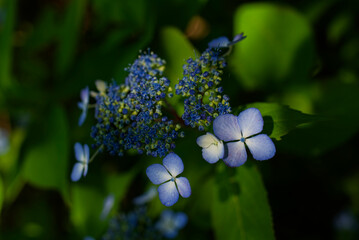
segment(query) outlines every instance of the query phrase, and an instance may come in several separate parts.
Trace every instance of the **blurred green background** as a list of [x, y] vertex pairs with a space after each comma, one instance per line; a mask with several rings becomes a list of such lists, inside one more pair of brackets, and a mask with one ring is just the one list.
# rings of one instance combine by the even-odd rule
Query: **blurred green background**
[[[307, 121], [298, 119], [295, 111], [282, 112], [276, 119], [295, 127], [286, 135], [274, 136], [277, 152], [276, 158], [263, 162], [248, 161], [242, 170], [229, 170], [234, 177], [221, 177], [223, 162], [211, 166], [201, 158], [201, 150], [194, 142], [201, 133], [189, 130], [185, 138], [178, 141], [176, 152], [184, 159], [185, 175], [191, 180], [192, 198], [179, 201], [173, 209], [187, 212], [190, 222], [179, 235], [179, 239], [272, 239], [273, 234], [278, 239], [358, 239], [359, 193], [359, 163], [356, 152], [359, 142], [359, 53], [359, 2], [338, 0], [295, 1], [165, 0], [0, 0], [0, 128], [8, 142], [8, 147], [0, 148], [0, 239], [82, 239], [86, 234], [99, 238], [109, 222], [99, 220], [103, 199], [110, 193], [115, 194], [116, 204], [112, 213], [130, 211], [132, 199], [141, 194], [150, 184], [145, 175], [146, 166], [161, 160], [129, 154], [122, 158], [112, 157], [104, 153], [90, 164], [88, 176], [77, 183], [70, 182], [70, 172], [75, 161], [73, 147], [75, 141], [91, 144], [90, 130], [95, 121], [90, 113], [83, 127], [76, 126], [81, 111], [77, 108], [80, 90], [86, 86], [95, 89], [94, 81], [98, 79], [122, 83], [126, 75], [125, 68], [137, 58], [139, 51], [149, 48], [167, 61], [166, 74], [174, 85], [182, 73], [182, 65], [187, 58], [205, 50], [209, 41], [220, 36], [232, 37], [244, 31], [247, 38], [236, 45], [228, 60], [229, 65], [224, 74], [223, 86], [235, 111], [252, 102], [268, 102], [287, 105], [304, 113], [316, 115], [317, 122], [299, 124]], [[243, 223], [238, 234], [236, 222], [230, 222], [231, 206], [211, 197], [225, 185], [233, 181], [241, 185], [242, 195], [232, 203], [250, 206], [243, 213]], [[150, 206], [150, 215], [156, 217], [164, 207], [156, 199]], [[266, 224], [250, 225], [260, 218]]]

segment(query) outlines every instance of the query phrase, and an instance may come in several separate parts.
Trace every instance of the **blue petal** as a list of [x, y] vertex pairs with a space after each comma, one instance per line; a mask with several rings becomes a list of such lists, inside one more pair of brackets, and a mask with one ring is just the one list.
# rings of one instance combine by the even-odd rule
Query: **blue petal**
[[224, 114], [226, 115], [221, 115], [216, 118], [213, 123], [213, 130], [215, 135], [220, 139], [224, 141], [227, 141], [240, 140], [242, 136], [241, 134], [240, 127], [239, 128], [237, 117], [231, 114]]
[[157, 191], [155, 187], [153, 185], [148, 191], [141, 195], [135, 198], [134, 197], [133, 203], [136, 205], [142, 205], [150, 201], [157, 195]]
[[78, 161], [81, 161], [82, 157], [83, 159], [84, 152], [81, 144], [77, 142], [76, 142], [74, 146], [75, 156]]
[[160, 164], [153, 164], [146, 169], [146, 173], [152, 183], [156, 184], [160, 184], [171, 179], [171, 176], [165, 168], [165, 167]]
[[86, 108], [83, 102], [78, 102], [77, 105], [78, 103], [78, 108], [80, 108], [82, 110], [86, 109]]
[[261, 114], [259, 110], [255, 108], [250, 108], [243, 111], [238, 115], [238, 123], [242, 132], [244, 138], [246, 138], [255, 134], [260, 133], [263, 129], [263, 119]]
[[84, 167], [85, 166], [81, 163], [76, 163], [73, 168], [71, 175], [71, 180], [74, 181], [78, 181], [81, 177]]
[[177, 229], [181, 229], [187, 224], [188, 220], [188, 218], [186, 214], [182, 212], [178, 212], [175, 216], [174, 222]]
[[86, 110], [83, 110], [82, 114], [80, 116], [78, 123], [79, 126], [81, 126], [84, 122], [86, 118], [87, 112]]
[[232, 45], [246, 38], [243, 33], [236, 35], [233, 39], [230, 45]]
[[158, 187], [159, 198], [162, 204], [168, 207], [173, 205], [178, 201], [179, 195], [178, 191], [174, 182], [175, 181], [170, 181], [163, 184]]
[[187, 198], [191, 195], [191, 189], [190, 184], [187, 178], [183, 177], [180, 177], [175, 179], [178, 189], [179, 192], [182, 197]]
[[204, 159], [208, 162], [212, 164], [216, 162], [224, 156], [224, 146], [222, 142], [218, 142], [218, 144], [217, 145], [213, 144], [211, 146], [202, 149], [202, 155]]
[[181, 159], [177, 154], [173, 153], [169, 153], [163, 160], [163, 164], [171, 175], [174, 177], [175, 177], [181, 173], [183, 172], [184, 167], [183, 163]]
[[225, 36], [221, 37], [215, 39], [208, 43], [209, 48], [225, 48], [229, 46], [230, 42], [227, 37], [223, 37]]
[[84, 144], [84, 157], [83, 162], [87, 164], [88, 164], [90, 155], [89, 150], [89, 146], [86, 144]]
[[226, 164], [227, 165], [231, 167], [236, 167], [240, 166], [245, 163], [247, 159], [247, 155], [244, 143], [239, 141], [237, 142], [231, 142], [226, 144], [227, 150], [228, 150], [227, 155], [223, 160]]
[[265, 134], [262, 134], [246, 139], [246, 143], [249, 149], [252, 154], [254, 159], [259, 160], [267, 160], [271, 158], [275, 155], [276, 149], [274, 144], [272, 140]]
[[110, 194], [110, 195], [106, 197], [103, 204], [103, 208], [100, 216], [100, 219], [104, 220], [107, 217], [111, 210], [115, 202], [115, 196], [112, 194]]
[[88, 85], [86, 88], [82, 89], [80, 94], [82, 102], [85, 104], [83, 105], [87, 105], [87, 104], [89, 101], [89, 90]]
[[88, 170], [88, 164], [84, 163], [86, 164], [83, 164], [83, 170], [84, 168], [83, 173], [84, 178], [87, 174]]

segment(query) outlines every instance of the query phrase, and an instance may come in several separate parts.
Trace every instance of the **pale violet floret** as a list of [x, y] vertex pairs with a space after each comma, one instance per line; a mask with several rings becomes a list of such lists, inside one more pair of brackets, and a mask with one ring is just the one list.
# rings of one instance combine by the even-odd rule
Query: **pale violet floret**
[[247, 158], [246, 145], [255, 160], [267, 160], [273, 157], [276, 151], [273, 141], [265, 134], [259, 134], [263, 129], [263, 124], [264, 124], [262, 116], [259, 110], [255, 108], [249, 108], [242, 112], [237, 116], [230, 114], [221, 115], [216, 118], [213, 123], [213, 130], [216, 137], [226, 142], [225, 145], [226, 152], [223, 160], [229, 167], [238, 167], [245, 163]]
[[89, 88], [87, 87], [83, 89], [82, 89], [80, 94], [81, 100], [81, 102], [78, 102], [78, 106], [82, 111], [82, 112], [79, 119], [78, 125], [81, 126], [85, 120], [87, 115], [87, 111], [89, 102], [89, 93], [90, 95]]
[[106, 94], [107, 87], [107, 83], [102, 80], [96, 80], [95, 83], [96, 89], [97, 87], [98, 92], [91, 91], [90, 94], [93, 97], [95, 97], [100, 94], [100, 95], [102, 94]]
[[176, 238], [180, 229], [184, 228], [188, 221], [188, 217], [185, 213], [181, 212], [176, 213], [170, 210], [166, 210], [162, 211], [161, 216], [159, 220], [156, 224], [157, 229], [164, 237], [169, 238]]
[[210, 163], [214, 163], [223, 158], [224, 156], [224, 148], [223, 141], [219, 140], [217, 137], [210, 133], [206, 133], [206, 134], [197, 138], [197, 143], [201, 148], [202, 146], [202, 155], [205, 160]]
[[133, 199], [133, 203], [136, 205], [142, 205], [149, 202], [157, 196], [157, 192], [156, 187], [152, 186], [151, 186], [145, 193]]
[[184, 167], [183, 163], [181, 159], [177, 154], [173, 153], [169, 153], [163, 160], [163, 165], [159, 164], [154, 164], [150, 166], [146, 169], [146, 173], [149, 178], [151, 182], [157, 185], [160, 184], [158, 190], [159, 198], [162, 204], [168, 207], [173, 205], [178, 201], [179, 193], [182, 197], [187, 198], [191, 195], [191, 189], [190, 184], [187, 178], [183, 177], [176, 177], [183, 172]]
[[87, 144], [84, 144], [83, 148], [82, 145], [79, 143], [75, 143], [74, 150], [75, 148], [75, 156], [78, 161], [79, 162], [76, 162], [73, 168], [71, 175], [71, 180], [74, 181], [78, 181], [81, 177], [83, 175], [85, 177], [87, 173], [88, 169], [89, 157], [89, 148]]
[[115, 196], [112, 194], [108, 195], [104, 200], [103, 207], [100, 217], [101, 220], [107, 219], [106, 218], [110, 212], [114, 205], [115, 201]]
[[247, 37], [242, 33], [235, 36], [232, 41], [228, 41], [230, 40], [228, 38], [223, 36], [215, 39], [208, 43], [208, 46], [211, 48], [227, 48], [240, 41]]

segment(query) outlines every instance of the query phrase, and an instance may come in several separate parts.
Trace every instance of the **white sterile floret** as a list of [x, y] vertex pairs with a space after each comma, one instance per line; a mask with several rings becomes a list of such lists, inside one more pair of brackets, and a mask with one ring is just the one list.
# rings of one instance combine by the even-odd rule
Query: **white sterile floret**
[[224, 156], [224, 148], [223, 141], [218, 139], [217, 137], [210, 133], [206, 133], [206, 135], [201, 136], [197, 138], [197, 143], [201, 148], [202, 146], [202, 155], [205, 160], [210, 163], [214, 163], [216, 162]]

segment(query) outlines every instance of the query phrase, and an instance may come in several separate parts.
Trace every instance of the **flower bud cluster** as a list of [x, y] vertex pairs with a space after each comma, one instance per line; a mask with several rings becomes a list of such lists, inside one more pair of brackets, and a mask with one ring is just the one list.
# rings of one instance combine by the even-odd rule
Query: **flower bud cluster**
[[91, 135], [96, 141], [96, 146], [104, 145], [111, 154], [121, 156], [125, 150], [133, 149], [137, 150], [140, 154], [144, 153], [156, 157], [162, 157], [175, 147], [174, 140], [184, 134], [180, 131], [180, 125], [175, 123], [163, 114], [163, 110], [166, 104], [164, 98], [171, 92], [170, 83], [168, 79], [162, 76], [165, 66], [165, 61], [161, 59], [154, 53], [148, 52], [139, 56], [132, 65], [125, 69], [129, 74], [125, 80], [124, 84], [118, 85], [114, 82], [104, 91], [100, 91], [96, 96], [96, 110], [95, 117], [98, 119], [96, 125], [92, 127]]
[[102, 237], [102, 240], [110, 240], [125, 239], [127, 240], [144, 239], [150, 240], [155, 239], [163, 239], [159, 233], [156, 229], [151, 219], [147, 215], [147, 211], [145, 207], [143, 207], [130, 212], [126, 214], [122, 213], [115, 217], [110, 220], [109, 226], [106, 232]]
[[215, 118], [220, 115], [226, 114], [231, 112], [228, 96], [222, 95], [223, 89], [220, 85], [222, 79], [223, 69], [226, 65], [225, 59], [221, 56], [219, 51], [209, 48], [199, 57], [194, 59], [189, 58], [183, 68], [183, 77], [175, 87], [175, 93], [185, 98], [184, 103], [184, 111], [182, 118], [185, 124], [194, 128], [198, 127], [199, 130], [204, 130], [204, 127], [208, 127]]

